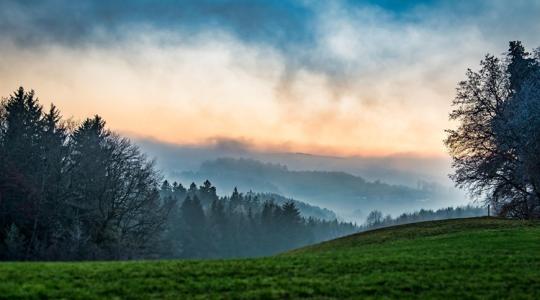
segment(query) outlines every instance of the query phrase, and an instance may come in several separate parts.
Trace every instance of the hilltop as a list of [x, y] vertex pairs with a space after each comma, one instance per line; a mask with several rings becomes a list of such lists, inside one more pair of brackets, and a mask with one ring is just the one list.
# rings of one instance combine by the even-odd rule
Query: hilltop
[[333, 171], [323, 171], [293, 170], [282, 164], [263, 163], [257, 160], [247, 159], [219, 158], [214, 160], [209, 160], [202, 163], [197, 171], [184, 171], [176, 174], [183, 182], [200, 181], [208, 179], [221, 190], [231, 190], [235, 187], [245, 191], [249, 190], [287, 195], [293, 198], [310, 204], [328, 208], [341, 214], [350, 214], [354, 210], [361, 209], [365, 214], [374, 209], [382, 210], [389, 213], [398, 213], [412, 209], [440, 207], [450, 197], [448, 190], [438, 185], [425, 183], [421, 186], [413, 187], [389, 184], [378, 180], [370, 181], [362, 177], [343, 172]]

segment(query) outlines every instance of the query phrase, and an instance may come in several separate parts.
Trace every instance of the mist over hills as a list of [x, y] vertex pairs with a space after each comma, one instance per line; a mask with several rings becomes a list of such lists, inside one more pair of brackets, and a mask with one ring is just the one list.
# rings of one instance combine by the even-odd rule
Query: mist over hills
[[222, 157], [254, 159], [262, 162], [285, 165], [291, 170], [336, 171], [340, 171], [356, 175], [371, 181], [379, 180], [389, 183], [416, 187], [419, 181], [433, 182], [451, 188], [452, 184], [447, 175], [451, 172], [449, 159], [445, 157], [422, 157], [409, 154], [403, 154], [379, 157], [365, 156], [344, 157], [287, 152], [287, 148], [280, 151], [265, 151], [255, 150], [253, 145], [245, 141], [229, 139], [214, 139], [203, 145], [180, 145], [161, 142], [153, 139], [136, 137], [134, 141], [151, 157], [156, 158], [158, 167], [167, 175], [180, 170], [185, 171], [196, 171], [204, 161], [211, 160]]
[[415, 188], [399, 185], [393, 185], [377, 181], [368, 181], [360, 177], [343, 172], [327, 171], [298, 171], [290, 170], [284, 165], [265, 163], [250, 159], [219, 158], [214, 160], [203, 162], [198, 171], [184, 171], [174, 174], [183, 181], [199, 181], [208, 179], [220, 189], [229, 191], [235, 187], [245, 191], [250, 190], [260, 192], [268, 192], [282, 195], [286, 195], [307, 203], [331, 209], [335, 211], [346, 219], [359, 221], [371, 210], [376, 209], [395, 214], [416, 209], [437, 207], [444, 206], [446, 198], [446, 190], [434, 184], [425, 184]]
[[201, 182], [208, 179], [222, 192], [229, 193], [235, 186], [244, 193], [249, 191], [278, 194], [311, 204], [330, 209], [346, 220], [363, 221], [369, 211], [375, 209], [395, 215], [420, 209], [436, 209], [449, 206], [465, 205], [471, 203], [462, 192], [453, 188], [447, 177], [449, 163], [443, 159], [408, 156], [374, 157], [337, 157], [314, 155], [299, 153], [283, 153], [255, 151], [247, 144], [235, 141], [218, 141], [205, 146], [186, 146], [163, 143], [148, 139], [135, 139], [148, 155], [156, 159], [157, 166], [166, 178], [177, 180], [187, 184], [191, 182]]

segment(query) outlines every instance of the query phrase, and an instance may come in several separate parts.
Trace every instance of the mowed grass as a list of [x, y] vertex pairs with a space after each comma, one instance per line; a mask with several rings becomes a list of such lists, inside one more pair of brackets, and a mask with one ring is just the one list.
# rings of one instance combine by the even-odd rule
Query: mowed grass
[[446, 298], [450, 299], [491, 298], [540, 299], [540, 223], [489, 218], [474, 218], [418, 223], [371, 231], [296, 250], [274, 257], [254, 259], [202, 261], [176, 260], [172, 261], [53, 263], [0, 263], [0, 298], [27, 299], [63, 298], [67, 299], [108, 298], [131, 299], [165, 298], [268, 299], [306, 298], [329, 299], [364, 298]]

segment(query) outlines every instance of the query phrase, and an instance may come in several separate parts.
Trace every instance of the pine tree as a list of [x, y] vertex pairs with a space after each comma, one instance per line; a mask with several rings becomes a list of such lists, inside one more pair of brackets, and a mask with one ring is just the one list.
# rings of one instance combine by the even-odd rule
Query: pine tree
[[236, 187], [235, 187], [232, 194], [230, 198], [229, 205], [229, 210], [231, 213], [238, 212], [241, 206], [242, 202], [242, 196], [238, 191]]
[[207, 224], [205, 215], [200, 201], [196, 195], [192, 197], [188, 196], [183, 202], [181, 206], [182, 230], [181, 244], [183, 257], [204, 257], [209, 252]]
[[0, 236], [7, 230], [9, 225], [16, 221], [21, 235], [32, 238], [25, 251], [29, 256], [36, 239], [39, 216], [42, 212], [45, 167], [46, 157], [43, 147], [44, 125], [42, 107], [35, 96], [34, 91], [27, 92], [21, 87], [3, 103], [4, 117], [4, 125], [1, 154], [2, 158], [2, 168], [0, 177], [0, 198], [2, 199], [0, 209], [6, 216], [0, 220]]
[[207, 179], [203, 184], [203, 185], [199, 187], [199, 190], [198, 195], [200, 199], [203, 206], [207, 206], [211, 204], [213, 201], [218, 199], [216, 188], [212, 186], [211, 182]]

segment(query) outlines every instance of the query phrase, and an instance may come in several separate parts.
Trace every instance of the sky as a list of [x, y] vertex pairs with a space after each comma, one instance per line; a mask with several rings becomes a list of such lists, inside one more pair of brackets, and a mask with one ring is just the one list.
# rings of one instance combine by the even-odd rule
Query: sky
[[101, 114], [113, 130], [134, 138], [145, 138], [169, 144], [200, 146], [211, 145], [240, 146], [262, 151], [295, 152], [341, 156], [381, 156], [406, 154], [424, 157], [447, 157], [443, 142], [445, 129], [451, 127], [447, 117], [458, 81], [463, 79], [467, 68], [476, 69], [485, 53], [503, 55], [510, 40], [521, 40], [530, 49], [540, 46], [540, 1], [504, 1], [500, 0], [470, 1], [400, 1], [396, 0], [376, 1], [207, 1], [72, 1], [68, 0], [24, 1], [0, 0], [0, 96], [8, 96], [19, 86], [35, 90], [43, 104], [56, 103], [66, 117], [76, 121], [95, 114]]

